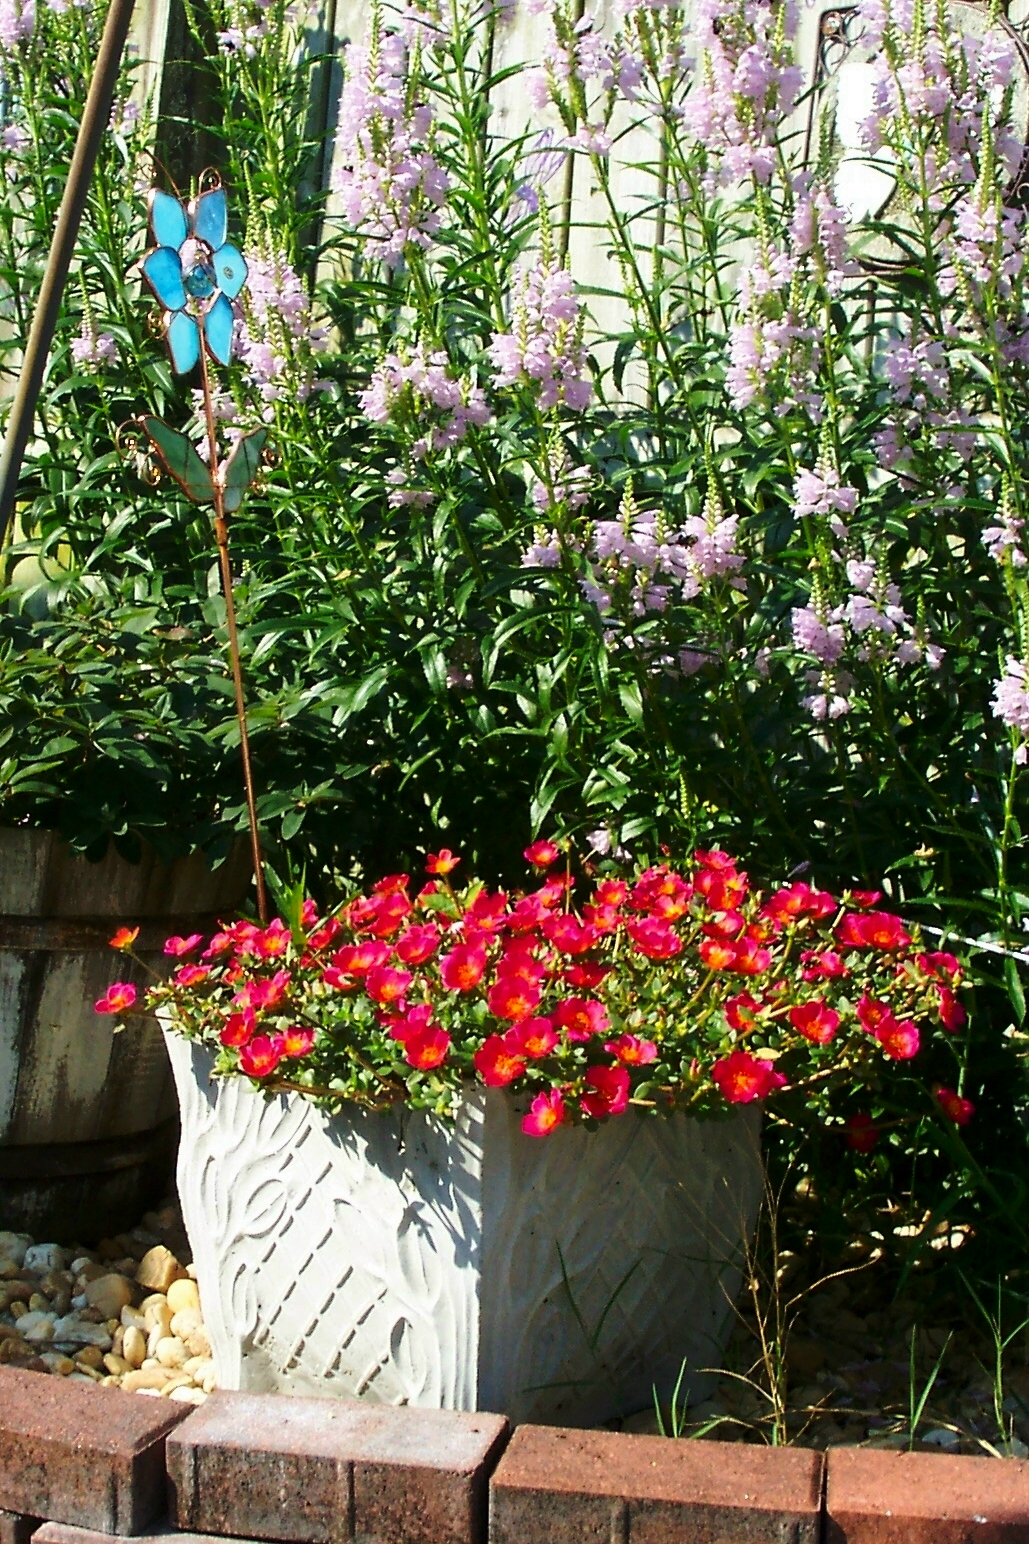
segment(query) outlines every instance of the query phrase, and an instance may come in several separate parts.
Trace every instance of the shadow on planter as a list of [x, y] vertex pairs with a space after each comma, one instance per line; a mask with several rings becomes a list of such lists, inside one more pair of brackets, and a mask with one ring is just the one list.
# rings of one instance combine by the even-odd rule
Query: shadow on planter
[[[204, 1047], [167, 1034], [182, 1116], [179, 1191], [222, 1388], [349, 1395], [392, 1404], [506, 1412], [512, 1420], [592, 1424], [646, 1407], [654, 1385], [669, 1394], [685, 1356], [691, 1369], [716, 1365], [728, 1335], [745, 1239], [753, 1228], [762, 1188], [758, 1111], [738, 1111], [722, 1122], [623, 1116], [593, 1131], [565, 1126], [543, 1141], [521, 1134], [517, 1099], [500, 1090], [470, 1092], [455, 1126], [407, 1109], [377, 1116], [354, 1108], [330, 1117], [295, 1095], [259, 1095], [244, 1078], [211, 1082], [212, 1057]], [[691, 1398], [703, 1397], [708, 1382], [695, 1371], [689, 1379]]]
[[139, 864], [128, 864], [113, 849], [96, 865], [76, 856], [52, 831], [0, 827], [0, 1227], [91, 1243], [118, 1224], [118, 1231], [167, 1192], [177, 1127], [174, 1093], [160, 1031], [152, 1021], [131, 1017], [117, 1034], [114, 1019], [95, 1015], [93, 1005], [115, 978], [142, 985], [146, 978], [139, 966], [110, 950], [108, 940], [118, 925], [140, 925], [137, 950], [153, 969], [163, 969], [162, 944], [168, 934], [195, 931], [216, 913], [236, 910], [246, 895], [250, 873], [245, 846], [213, 874], [200, 854], [165, 865], [149, 850]]

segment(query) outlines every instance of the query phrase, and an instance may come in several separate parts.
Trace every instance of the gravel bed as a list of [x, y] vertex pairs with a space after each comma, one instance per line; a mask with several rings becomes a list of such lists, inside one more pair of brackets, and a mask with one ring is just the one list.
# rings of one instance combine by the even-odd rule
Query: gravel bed
[[[892, 1297], [883, 1281], [842, 1278], [819, 1287], [796, 1310], [786, 1347], [787, 1430], [791, 1444], [822, 1449], [836, 1445], [908, 1449], [910, 1442], [912, 1385], [916, 1410], [942, 1352], [942, 1360], [917, 1423], [914, 1450], [1019, 1458], [1029, 1458], [1029, 1348], [1024, 1331], [1007, 1349], [999, 1398], [995, 1389], [993, 1345], [988, 1336], [963, 1320], [950, 1304], [927, 1304], [915, 1294]], [[684, 1435], [704, 1435], [716, 1440], [770, 1441], [769, 1402], [747, 1379], [768, 1386], [757, 1358], [759, 1340], [755, 1318], [742, 1310], [711, 1396], [679, 1415]], [[619, 1430], [658, 1432], [658, 1420], [652, 1408], [620, 1422]], [[914, 1337], [915, 1377], [911, 1377], [911, 1333]], [[670, 1411], [661, 1416], [667, 1431]], [[998, 1430], [997, 1403], [1004, 1429]]]
[[187, 1240], [177, 1202], [170, 1201], [144, 1216], [140, 1225], [113, 1238], [101, 1240], [95, 1249], [37, 1241], [25, 1235], [0, 1231], [0, 1364], [192, 1404], [201, 1404], [217, 1384]]

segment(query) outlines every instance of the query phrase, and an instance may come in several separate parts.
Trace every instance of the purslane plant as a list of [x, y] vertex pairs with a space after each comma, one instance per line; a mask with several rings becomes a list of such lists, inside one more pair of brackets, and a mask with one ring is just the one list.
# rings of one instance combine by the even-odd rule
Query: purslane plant
[[[475, 881], [457, 891], [448, 877], [460, 860], [446, 849], [428, 858], [429, 881], [412, 897], [408, 875], [390, 875], [328, 917], [305, 901], [291, 921], [225, 923], [215, 935], [168, 938], [164, 953], [182, 962], [171, 977], [149, 989], [144, 1002], [177, 1032], [212, 1046], [218, 1076], [246, 1075], [259, 1088], [379, 1109], [402, 1103], [452, 1117], [471, 1083], [512, 1088], [527, 1104], [521, 1127], [530, 1136], [544, 1136], [566, 1121], [601, 1120], [628, 1111], [710, 1113], [725, 1105], [763, 1100], [779, 1091], [846, 1082], [852, 1090], [881, 1076], [882, 1061], [911, 1062], [928, 1035], [953, 1036], [966, 1022], [960, 962], [948, 952], [927, 950], [899, 917], [878, 909], [878, 892], [846, 891], [841, 899], [801, 881], [761, 895], [724, 851], [698, 852], [688, 879], [664, 863], [627, 878], [593, 876], [581, 905], [573, 904], [575, 885], [556, 845], [541, 839], [525, 850], [542, 883], [520, 894], [491, 891]], [[937, 1087], [934, 1109], [955, 1124], [967, 1124], [974, 1107], [955, 1090]], [[114, 983], [95, 1008], [103, 1014], [132, 1011], [137, 995], [131, 983]], [[136, 932], [125, 928], [111, 942], [130, 952]], [[851, 1141], [874, 1135], [859, 1122]]]

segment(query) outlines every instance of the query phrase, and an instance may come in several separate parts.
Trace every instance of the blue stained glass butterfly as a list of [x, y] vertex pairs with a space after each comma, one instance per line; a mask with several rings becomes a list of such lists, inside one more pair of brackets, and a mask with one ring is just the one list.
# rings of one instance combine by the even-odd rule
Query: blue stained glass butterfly
[[165, 308], [164, 327], [173, 369], [178, 375], [187, 373], [199, 362], [202, 335], [208, 353], [223, 366], [230, 362], [234, 323], [233, 301], [240, 294], [249, 273], [243, 255], [227, 239], [228, 212], [226, 191], [220, 186], [203, 191], [186, 206], [179, 199], [157, 188], [149, 193], [149, 223], [156, 245], [143, 261], [143, 272], [159, 303]]

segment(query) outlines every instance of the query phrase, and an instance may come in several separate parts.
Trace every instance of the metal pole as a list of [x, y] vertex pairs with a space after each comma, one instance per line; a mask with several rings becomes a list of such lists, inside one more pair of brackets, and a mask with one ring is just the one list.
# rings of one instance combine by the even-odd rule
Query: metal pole
[[101, 140], [108, 125], [123, 52], [134, 8], [134, 0], [110, 0], [100, 47], [80, 126], [11, 410], [0, 463], [0, 543], [2, 547], [14, 510], [21, 462], [33, 428], [36, 408], [68, 273]]

